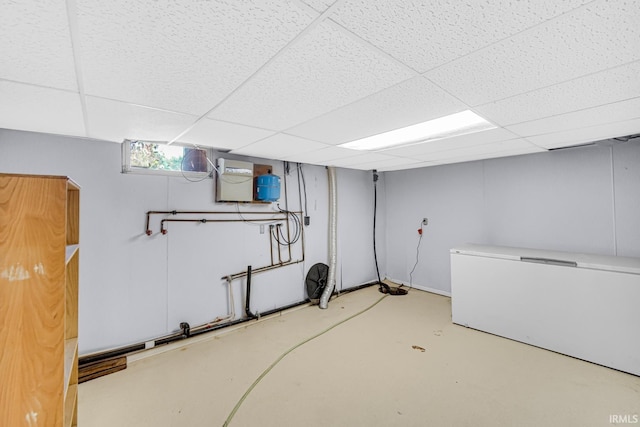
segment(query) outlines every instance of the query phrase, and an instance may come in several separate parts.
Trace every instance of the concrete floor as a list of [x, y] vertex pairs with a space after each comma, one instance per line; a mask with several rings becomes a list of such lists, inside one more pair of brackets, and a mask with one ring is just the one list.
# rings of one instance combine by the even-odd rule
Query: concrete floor
[[[534, 347], [452, 324], [450, 298], [415, 290], [405, 296], [387, 296], [371, 309], [292, 351], [262, 379], [244, 401], [229, 424], [233, 426], [533, 426], [608, 426], [616, 424], [625, 416], [632, 421], [640, 412], [640, 378]], [[79, 389], [79, 425], [84, 427], [167, 426], [222, 426], [236, 404], [248, 388], [278, 357], [297, 344], [375, 303], [382, 295], [373, 287], [344, 295], [331, 301], [327, 310], [307, 307], [207, 336], [185, 346], [156, 348], [131, 359], [126, 370], [82, 384]]]

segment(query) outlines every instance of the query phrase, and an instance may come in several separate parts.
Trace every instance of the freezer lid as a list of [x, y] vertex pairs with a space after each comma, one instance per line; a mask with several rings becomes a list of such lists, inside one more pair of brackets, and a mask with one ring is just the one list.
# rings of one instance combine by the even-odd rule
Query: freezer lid
[[450, 254], [457, 254], [501, 259], [525, 262], [536, 262], [554, 265], [619, 272], [640, 275], [640, 258], [624, 257], [604, 255], [575, 253], [558, 251], [553, 251], [525, 248], [520, 248], [501, 246], [497, 246], [474, 244], [469, 243], [457, 246], [450, 250]]

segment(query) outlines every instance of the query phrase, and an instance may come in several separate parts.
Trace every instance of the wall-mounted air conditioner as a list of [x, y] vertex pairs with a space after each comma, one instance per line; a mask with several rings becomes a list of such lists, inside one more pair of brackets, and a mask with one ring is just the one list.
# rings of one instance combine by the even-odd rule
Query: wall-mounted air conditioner
[[216, 193], [216, 201], [221, 202], [251, 202], [253, 199], [253, 183], [254, 167], [253, 163], [241, 161], [218, 158], [217, 163], [219, 172], [217, 176]]

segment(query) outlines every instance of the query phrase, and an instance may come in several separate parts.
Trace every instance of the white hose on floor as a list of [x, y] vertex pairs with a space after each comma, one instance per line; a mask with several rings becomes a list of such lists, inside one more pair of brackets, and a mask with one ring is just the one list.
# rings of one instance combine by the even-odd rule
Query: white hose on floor
[[327, 284], [320, 298], [319, 308], [324, 309], [328, 308], [328, 302], [332, 294], [335, 287], [336, 281], [337, 247], [337, 192], [336, 173], [335, 168], [331, 166], [327, 168], [329, 185], [329, 264]]

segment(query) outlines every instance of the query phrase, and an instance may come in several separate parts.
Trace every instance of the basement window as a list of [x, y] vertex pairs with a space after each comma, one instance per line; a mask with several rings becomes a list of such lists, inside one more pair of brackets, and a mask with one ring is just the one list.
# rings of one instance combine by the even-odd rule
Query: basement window
[[122, 173], [143, 173], [176, 176], [206, 177], [209, 173], [209, 163], [208, 158], [212, 158], [210, 150], [177, 144], [169, 144], [161, 142], [134, 140], [125, 140], [122, 145]]

